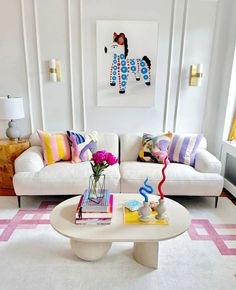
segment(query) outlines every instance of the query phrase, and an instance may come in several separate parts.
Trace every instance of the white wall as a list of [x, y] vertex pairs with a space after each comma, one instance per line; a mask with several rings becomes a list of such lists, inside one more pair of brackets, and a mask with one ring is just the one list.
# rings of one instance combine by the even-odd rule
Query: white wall
[[[227, 107], [229, 110], [229, 96], [233, 94], [235, 99], [235, 92], [230, 92], [230, 88], [233, 89], [230, 85], [233, 66], [234, 55], [236, 40], [236, 1], [232, 0], [220, 1], [218, 7], [214, 45], [212, 53], [211, 69], [210, 71], [207, 100], [205, 111], [205, 117], [203, 131], [208, 138], [208, 144], [209, 150], [217, 156], [220, 156], [222, 141], [227, 139], [229, 128], [230, 125], [225, 123], [226, 118], [228, 113], [232, 115], [232, 111], [227, 112]], [[233, 110], [235, 100], [231, 100], [232, 108]]]
[[[25, 72], [24, 51], [24, 47], [22, 34], [20, 1], [0, 1], [0, 2], [0, 96], [8, 96], [6, 95], [21, 96], [25, 98], [25, 104], [26, 118], [20, 122], [23, 128], [25, 133], [30, 131], [30, 126], [28, 109], [27, 92], [27, 88]], [[7, 121], [1, 121], [0, 129], [1, 137], [4, 136], [5, 128], [7, 125]]]
[[[203, 132], [213, 140], [214, 135], [207, 125], [212, 118], [216, 119], [216, 114], [211, 111], [211, 106], [217, 111], [221, 96], [213, 97], [214, 91], [213, 87], [216, 79], [212, 77], [212, 68], [219, 69], [215, 64], [216, 60], [222, 64], [224, 60], [223, 43], [221, 49], [212, 49], [222, 39], [227, 40], [227, 24], [232, 16], [231, 7], [233, 0], [149, 0], [145, 1], [137, 0], [98, 0], [10, 0], [0, 0], [0, 96], [22, 96], [24, 100], [26, 115], [25, 119], [17, 121], [20, 125], [24, 136], [38, 128], [49, 130], [64, 130], [71, 128], [78, 130], [91, 129], [121, 133], [126, 132], [160, 132], [164, 130], [175, 130], [179, 132]], [[155, 106], [148, 108], [126, 107], [128, 108], [97, 107], [96, 94], [96, 20], [141, 20], [156, 21], [159, 27], [158, 36], [158, 49]], [[202, 63], [204, 67], [204, 78], [202, 87], [188, 87], [189, 66], [194, 63]], [[62, 83], [49, 83], [48, 68], [48, 61], [52, 58], [60, 58], [62, 66]], [[5, 136], [6, 121], [0, 120], [0, 138]], [[219, 78], [216, 86], [221, 86]]]
[[[164, 108], [164, 100], [166, 82], [169, 38], [169, 28], [171, 17], [171, 7], [172, 1], [168, 0], [163, 2], [162, 0], [149, 0], [147, 6], [147, 2], [132, 0], [128, 1], [124, 0], [117, 1], [105, 0], [100, 0], [98, 5], [96, 0], [84, 1], [83, 20], [84, 33], [83, 44], [86, 49], [84, 55], [85, 94], [86, 98], [88, 128], [92, 128], [97, 127], [99, 131], [105, 128], [109, 131], [115, 131], [122, 132], [129, 131], [131, 132], [153, 130], [158, 132], [162, 131]], [[149, 20], [156, 21], [159, 27], [158, 36], [158, 49], [156, 89], [155, 106], [151, 108], [102, 108], [96, 106], [96, 37], [95, 32], [96, 26], [95, 22], [97, 19], [138, 20]], [[144, 46], [149, 44], [142, 43]], [[96, 5], [97, 9], [93, 9]]]

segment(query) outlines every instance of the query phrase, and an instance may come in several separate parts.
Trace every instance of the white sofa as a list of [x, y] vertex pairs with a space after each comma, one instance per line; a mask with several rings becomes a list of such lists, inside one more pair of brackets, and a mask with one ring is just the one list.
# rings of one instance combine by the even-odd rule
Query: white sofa
[[[13, 178], [14, 187], [20, 205], [20, 196], [35, 195], [71, 195], [78, 194], [84, 191], [88, 186], [89, 177], [92, 173], [91, 167], [89, 162], [85, 162], [73, 164], [68, 161], [61, 161], [51, 165], [44, 166], [42, 155], [42, 150], [37, 133], [33, 133], [30, 138], [31, 147], [19, 156], [15, 161], [15, 174]], [[112, 192], [124, 192], [136, 193], [146, 177], [150, 178], [149, 181], [153, 186], [156, 193], [157, 185], [161, 178], [161, 174], [162, 164], [140, 162], [136, 161], [141, 144], [142, 135], [126, 134], [119, 136], [115, 134], [107, 133], [98, 133], [97, 150], [104, 149], [119, 157], [120, 163], [109, 167], [104, 171], [106, 178], [106, 186]], [[221, 164], [219, 160], [206, 150], [206, 139], [203, 137], [196, 155], [195, 167], [182, 164], [170, 163], [166, 170], [166, 174], [167, 178], [163, 186], [163, 190], [166, 195], [212, 196], [217, 197], [216, 202], [222, 191], [223, 185], [223, 179], [220, 174], [221, 170]]]
[[[221, 162], [214, 156], [206, 150], [207, 144], [206, 139], [203, 137], [196, 154], [195, 168], [184, 164], [176, 163], [169, 163], [165, 172], [166, 174], [166, 180], [164, 183], [162, 188], [165, 195], [179, 195], [202, 196], [213, 196], [217, 197], [221, 194], [223, 186], [223, 179], [220, 174], [221, 170]], [[157, 192], [157, 185], [162, 175], [161, 174], [162, 164], [143, 162], [136, 161], [140, 148], [142, 140], [141, 135], [136, 135], [126, 134], [120, 136], [120, 163], [121, 185], [121, 192], [137, 192], [137, 190], [147, 176], [149, 177], [149, 181], [154, 188], [155, 192]]]
[[[78, 194], [84, 191], [84, 189], [88, 187], [89, 177], [92, 173], [90, 162], [72, 163], [69, 161], [62, 161], [49, 165], [45, 166], [43, 161], [42, 152], [42, 148], [40, 145], [40, 140], [37, 133], [31, 134], [30, 141], [31, 147], [22, 153], [15, 161], [15, 174], [13, 177], [13, 183], [15, 191], [18, 196], [37, 195], [71, 195]], [[101, 150], [103, 149], [111, 152], [118, 157], [118, 143], [119, 145], [118, 135], [107, 133], [98, 133], [97, 150]], [[113, 192], [120, 192], [120, 179], [119, 164], [115, 164], [115, 165], [108, 167], [105, 172], [106, 176], [106, 186]]]

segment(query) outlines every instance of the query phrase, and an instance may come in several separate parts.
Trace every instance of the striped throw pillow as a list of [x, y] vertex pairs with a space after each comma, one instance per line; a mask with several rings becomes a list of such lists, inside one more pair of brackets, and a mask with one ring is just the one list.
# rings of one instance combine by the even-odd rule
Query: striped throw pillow
[[201, 134], [185, 135], [179, 135], [175, 134], [173, 137], [169, 148], [168, 157], [171, 162], [176, 162], [194, 166], [195, 160], [195, 154], [198, 147], [203, 136]]
[[71, 131], [67, 131], [67, 134], [70, 146], [72, 146], [72, 140], [75, 140], [76, 144], [79, 144], [85, 142], [85, 140], [84, 136], [81, 135], [81, 134]]
[[89, 134], [85, 134], [85, 136], [82, 135], [78, 133], [71, 131], [67, 131], [67, 133], [69, 141], [71, 148], [71, 154], [72, 158], [71, 159], [72, 163], [76, 163], [91, 160], [92, 156], [92, 152], [96, 147], [97, 136], [97, 132], [95, 131], [94, 131]]
[[67, 135], [66, 133], [49, 133], [44, 131], [38, 130], [37, 130], [43, 150], [43, 156], [45, 165], [53, 164], [54, 163], [61, 160], [70, 160], [71, 158], [70, 148], [68, 140]]

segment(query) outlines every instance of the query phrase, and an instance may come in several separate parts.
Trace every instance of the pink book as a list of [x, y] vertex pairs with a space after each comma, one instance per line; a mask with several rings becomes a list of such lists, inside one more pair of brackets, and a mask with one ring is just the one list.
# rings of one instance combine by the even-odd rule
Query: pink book
[[[82, 208], [78, 205], [76, 213], [76, 219], [93, 218], [93, 219], [108, 218], [112, 218], [113, 210], [113, 195], [111, 194], [109, 198], [109, 203], [106, 212], [102, 211], [98, 212], [99, 211], [92, 211], [88, 212], [89, 211], [83, 212], [83, 206]], [[81, 204], [80, 201], [79, 204]]]

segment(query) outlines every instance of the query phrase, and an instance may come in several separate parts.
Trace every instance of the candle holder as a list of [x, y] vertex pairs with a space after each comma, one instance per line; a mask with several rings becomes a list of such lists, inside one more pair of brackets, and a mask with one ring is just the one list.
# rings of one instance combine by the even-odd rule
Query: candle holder
[[165, 213], [166, 211], [166, 207], [164, 199], [159, 199], [159, 203], [156, 207], [157, 216], [156, 214], [155, 218], [158, 219], [163, 219], [167, 217]]
[[143, 206], [138, 209], [138, 214], [140, 215], [139, 220], [144, 222], [148, 222], [154, 219], [150, 216], [150, 215], [152, 211], [149, 205], [149, 202], [144, 201], [143, 204]]

